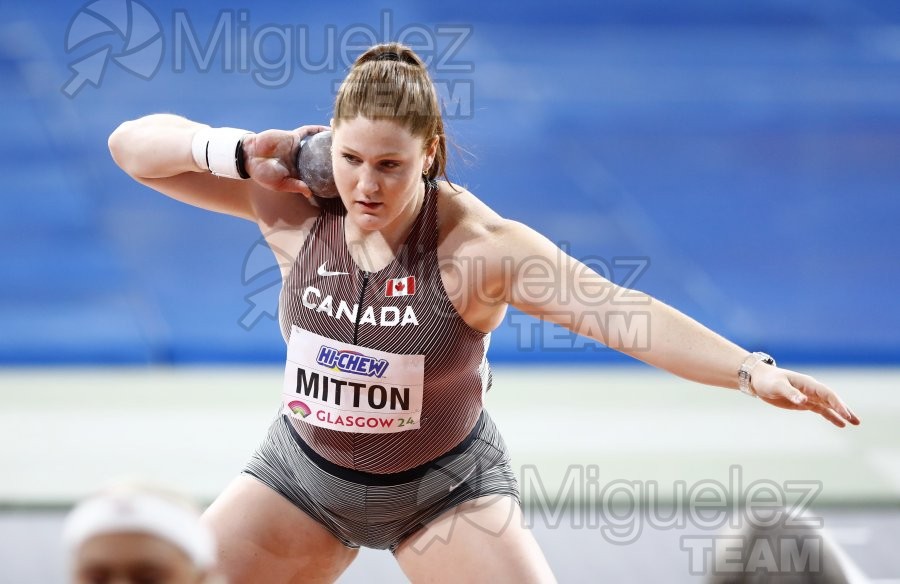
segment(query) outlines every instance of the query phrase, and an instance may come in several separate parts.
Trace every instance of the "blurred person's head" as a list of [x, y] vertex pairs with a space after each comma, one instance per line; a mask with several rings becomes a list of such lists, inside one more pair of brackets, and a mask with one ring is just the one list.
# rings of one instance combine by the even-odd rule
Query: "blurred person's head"
[[63, 538], [68, 556], [70, 582], [80, 584], [208, 584], [214, 580], [215, 548], [212, 534], [200, 521], [199, 512], [188, 502], [176, 495], [158, 489], [120, 485], [83, 500], [72, 511], [66, 519]]
[[708, 584], [844, 584], [849, 581], [843, 565], [843, 553], [820, 527], [821, 522], [808, 516], [792, 516], [790, 510], [784, 510], [782, 519], [771, 525], [758, 525], [748, 520], [744, 528], [720, 535], [722, 547], [713, 559], [712, 569], [707, 580]]

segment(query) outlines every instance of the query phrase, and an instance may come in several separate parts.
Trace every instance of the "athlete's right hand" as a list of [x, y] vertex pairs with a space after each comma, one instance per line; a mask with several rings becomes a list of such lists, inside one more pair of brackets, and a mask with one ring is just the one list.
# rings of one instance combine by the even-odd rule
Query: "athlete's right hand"
[[307, 185], [297, 177], [296, 161], [300, 143], [305, 137], [331, 129], [326, 126], [312, 125], [300, 127], [292, 131], [278, 130], [268, 130], [245, 137], [243, 142], [245, 167], [252, 180], [270, 190], [282, 192], [299, 192], [309, 199], [313, 195]]

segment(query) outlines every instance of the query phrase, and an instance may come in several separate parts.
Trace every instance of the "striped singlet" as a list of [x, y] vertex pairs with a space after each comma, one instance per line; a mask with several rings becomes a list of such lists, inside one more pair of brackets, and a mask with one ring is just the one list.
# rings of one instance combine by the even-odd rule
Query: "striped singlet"
[[[461, 442], [472, 431], [482, 410], [483, 397], [491, 385], [491, 372], [486, 355], [490, 335], [472, 329], [462, 320], [446, 293], [441, 278], [437, 254], [437, 183], [428, 181], [422, 208], [405, 242], [389, 265], [375, 273], [360, 271], [349, 253], [344, 234], [346, 212], [339, 198], [326, 200], [284, 283], [279, 302], [279, 317], [283, 336], [288, 342], [293, 326], [339, 342], [402, 355], [424, 355], [424, 385], [419, 429], [386, 434], [357, 433], [315, 426], [293, 417], [287, 417], [301, 439], [323, 458], [341, 467], [374, 474], [397, 473], [436, 459]], [[390, 286], [407, 283], [409, 295], [392, 295]]]

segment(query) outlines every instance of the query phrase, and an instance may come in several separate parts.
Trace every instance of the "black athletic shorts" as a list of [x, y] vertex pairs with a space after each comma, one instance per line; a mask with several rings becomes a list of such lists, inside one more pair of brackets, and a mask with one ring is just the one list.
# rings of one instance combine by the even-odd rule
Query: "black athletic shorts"
[[285, 417], [278, 415], [270, 428], [268, 434], [243, 471], [259, 480], [286, 498], [325, 527], [346, 546], [356, 548], [361, 546], [394, 551], [401, 542], [446, 511], [466, 501], [490, 495], [513, 497], [520, 505], [518, 481], [511, 467], [507, 448], [490, 416], [483, 410], [470, 435], [449, 452], [430, 462], [398, 473], [376, 474], [357, 471], [336, 465], [317, 454], [299, 436]]

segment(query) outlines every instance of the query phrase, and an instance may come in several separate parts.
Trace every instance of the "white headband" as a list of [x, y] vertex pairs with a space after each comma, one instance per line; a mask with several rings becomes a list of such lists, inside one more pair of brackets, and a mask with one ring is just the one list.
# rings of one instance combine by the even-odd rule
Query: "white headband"
[[198, 516], [186, 508], [155, 495], [137, 492], [112, 492], [98, 495], [84, 501], [75, 507], [66, 520], [63, 536], [63, 542], [70, 552], [74, 552], [87, 540], [97, 535], [124, 532], [138, 532], [153, 535], [172, 543], [186, 553], [197, 568], [206, 569], [215, 565], [215, 546], [212, 534], [200, 521]]

